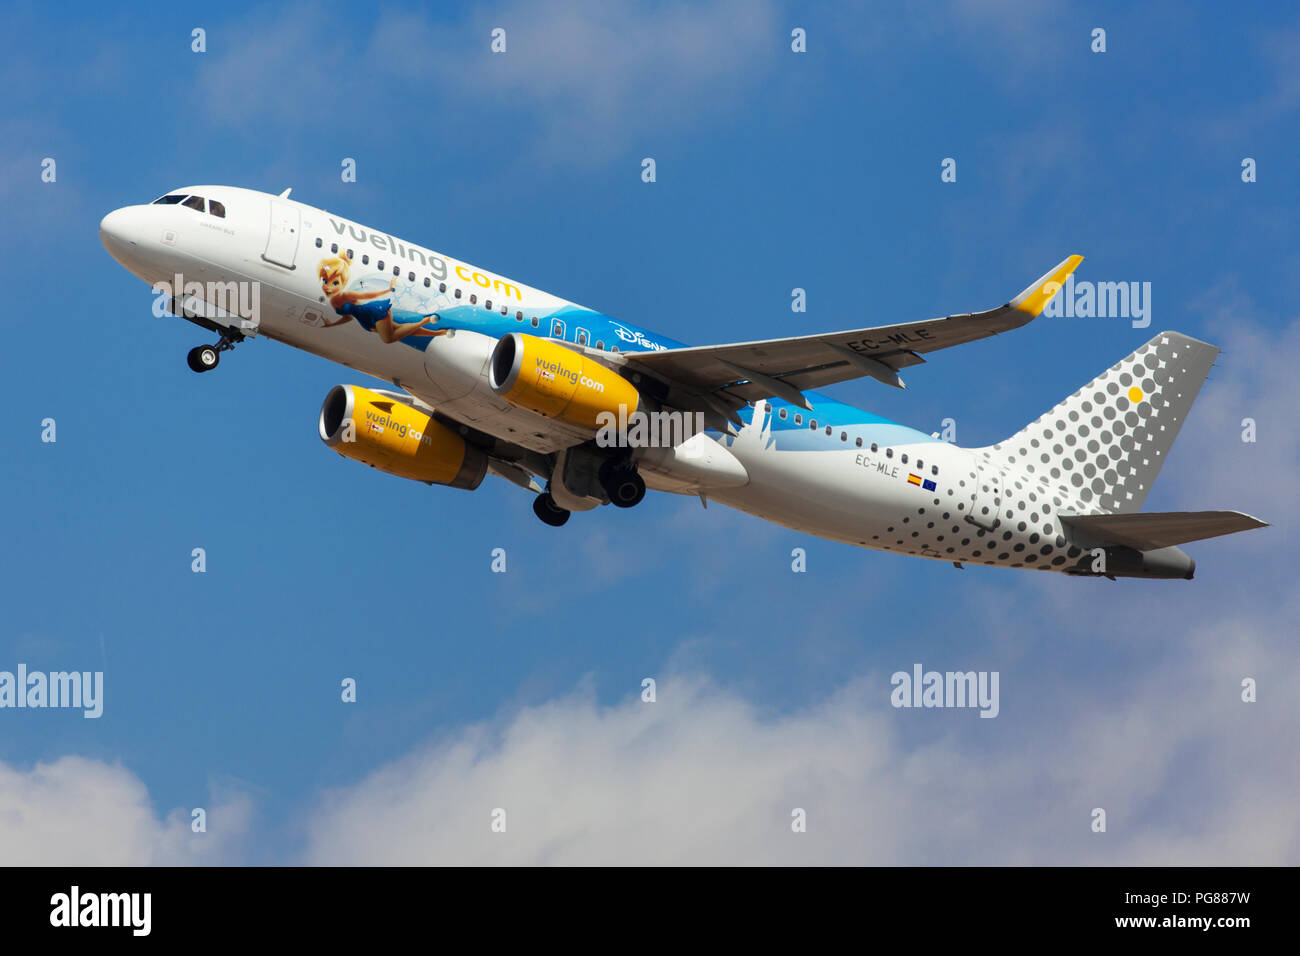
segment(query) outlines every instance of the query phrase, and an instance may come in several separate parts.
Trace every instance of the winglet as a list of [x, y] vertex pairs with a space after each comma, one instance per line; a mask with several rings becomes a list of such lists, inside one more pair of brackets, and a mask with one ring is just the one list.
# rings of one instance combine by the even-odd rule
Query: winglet
[[1079, 255], [1071, 255], [1023, 291], [1008, 303], [1009, 307], [1036, 318], [1042, 311], [1050, 299], [1059, 291], [1067, 276], [1071, 274], [1084, 259]]

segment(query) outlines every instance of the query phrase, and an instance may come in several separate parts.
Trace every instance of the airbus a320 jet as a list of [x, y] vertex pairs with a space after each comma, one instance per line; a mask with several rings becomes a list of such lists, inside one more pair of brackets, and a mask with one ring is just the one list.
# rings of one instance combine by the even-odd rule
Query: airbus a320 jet
[[947, 561], [1111, 577], [1192, 578], [1196, 563], [1177, 545], [1266, 525], [1234, 511], [1142, 513], [1142, 506], [1219, 350], [1178, 332], [1161, 332], [1013, 435], [991, 446], [967, 449], [829, 398], [813, 390], [864, 375], [901, 389], [901, 372], [925, 361], [926, 354], [1019, 328], [1038, 316], [1082, 258], [1070, 256], [1004, 305], [986, 311], [853, 330], [695, 348], [290, 198], [229, 186], [195, 186], [110, 212], [99, 225], [102, 242], [117, 261], [164, 295], [171, 311], [219, 336], [217, 342], [190, 350], [190, 368], [206, 373], [236, 344], [255, 335], [276, 340], [366, 373], [393, 387], [340, 384], [326, 394], [317, 423], [322, 441], [341, 455], [405, 479], [473, 490], [491, 473], [532, 493], [536, 516], [553, 527], [600, 506], [633, 507], [651, 490], [697, 496], [818, 537], [872, 549]]

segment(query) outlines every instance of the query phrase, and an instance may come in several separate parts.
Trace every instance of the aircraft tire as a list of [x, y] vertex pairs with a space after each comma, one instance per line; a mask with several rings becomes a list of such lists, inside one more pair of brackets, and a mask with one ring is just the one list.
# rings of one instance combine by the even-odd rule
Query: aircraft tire
[[219, 362], [219, 354], [213, 346], [203, 345], [191, 349], [187, 356], [187, 363], [192, 370], [201, 373], [215, 368]]
[[536, 496], [533, 503], [533, 509], [538, 518], [548, 525], [554, 527], [560, 527], [568, 521], [571, 513], [557, 505], [549, 492], [544, 492]]

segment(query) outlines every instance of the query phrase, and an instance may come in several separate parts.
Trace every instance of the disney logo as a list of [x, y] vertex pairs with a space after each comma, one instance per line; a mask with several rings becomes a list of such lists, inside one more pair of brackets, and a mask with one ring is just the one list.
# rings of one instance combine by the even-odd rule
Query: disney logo
[[616, 322], [610, 322], [615, 334], [622, 340], [648, 350], [661, 351], [667, 348], [646, 338], [642, 331], [630, 329]]

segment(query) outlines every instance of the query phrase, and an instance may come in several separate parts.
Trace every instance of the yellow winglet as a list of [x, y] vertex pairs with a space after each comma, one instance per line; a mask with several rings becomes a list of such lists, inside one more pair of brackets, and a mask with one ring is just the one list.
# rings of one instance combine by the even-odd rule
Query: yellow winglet
[[1009, 306], [1032, 317], [1038, 316], [1052, 297], [1059, 291], [1067, 276], [1071, 274], [1083, 260], [1082, 255], [1071, 255], [1009, 302]]

